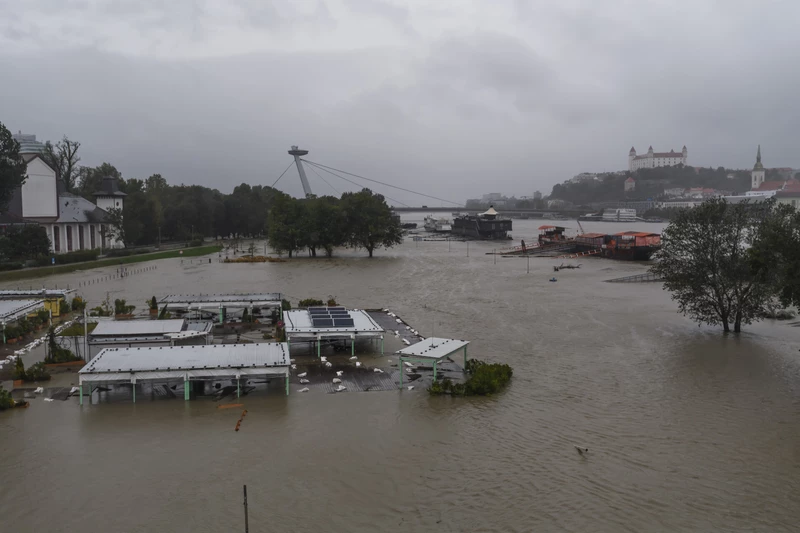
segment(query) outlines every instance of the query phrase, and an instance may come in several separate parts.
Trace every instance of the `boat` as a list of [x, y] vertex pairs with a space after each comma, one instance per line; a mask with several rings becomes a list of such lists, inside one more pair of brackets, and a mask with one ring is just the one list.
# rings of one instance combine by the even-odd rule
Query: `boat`
[[512, 229], [512, 221], [508, 218], [498, 218], [499, 214], [491, 205], [488, 210], [477, 215], [463, 215], [454, 219], [452, 232], [456, 234], [478, 239], [489, 240], [506, 240], [511, 238], [508, 234]]
[[572, 239], [568, 239], [565, 235], [566, 228], [564, 227], [549, 225], [543, 225], [538, 228], [539, 231], [538, 242], [540, 246], [555, 245], [559, 245], [566, 244], [572, 241]]
[[417, 223], [402, 223], [401, 226], [402, 229], [416, 229], [417, 227]]
[[627, 231], [611, 235], [599, 233], [585, 233], [578, 235], [575, 239], [576, 248], [578, 252], [598, 251], [602, 257], [614, 259], [641, 261], [651, 260], [653, 254], [661, 247], [661, 235], [658, 233]]
[[441, 233], [450, 232], [452, 229], [451, 221], [445, 218], [436, 218], [430, 215], [427, 215], [424, 220], [424, 227], [427, 231], [432, 232]]
[[616, 208], [612, 209], [605, 209], [601, 220], [607, 222], [633, 222], [637, 221], [637, 214], [635, 209]]
[[587, 213], [589, 214], [579, 216], [578, 219], [580, 221], [602, 221], [603, 219], [603, 215], [599, 213]]

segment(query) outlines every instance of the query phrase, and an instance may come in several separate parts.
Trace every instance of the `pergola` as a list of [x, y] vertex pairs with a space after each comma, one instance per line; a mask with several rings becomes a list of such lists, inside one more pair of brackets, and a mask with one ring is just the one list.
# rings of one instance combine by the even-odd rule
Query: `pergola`
[[[317, 346], [317, 356], [321, 356], [321, 340], [326, 339], [349, 339], [351, 343], [351, 356], [355, 351], [355, 340], [364, 339], [381, 340], [381, 354], [383, 354], [384, 347], [383, 343], [385, 330], [364, 310], [343, 310], [346, 314], [345, 321], [350, 320], [347, 326], [332, 325], [328, 326], [315, 326], [314, 315], [307, 309], [284, 311], [284, 317], [286, 338], [291, 348], [291, 342], [315, 342]], [[331, 324], [335, 324], [332, 319]]]
[[107, 320], [99, 321], [96, 327], [88, 336], [89, 357], [104, 348], [117, 347], [139, 347], [168, 346], [192, 344], [211, 344], [213, 337], [212, 331], [213, 325], [210, 321], [188, 321], [184, 319], [171, 319], [167, 320]]
[[12, 323], [33, 313], [45, 307], [45, 300], [0, 300], [0, 324], [2, 324], [3, 336], [3, 343], [6, 342], [5, 330], [8, 323]]
[[411, 362], [432, 363], [433, 369], [433, 379], [436, 380], [437, 376], [437, 366], [441, 361], [446, 359], [455, 353], [463, 350], [464, 369], [466, 368], [467, 360], [467, 348], [469, 341], [431, 337], [395, 352], [399, 359], [400, 377], [400, 386], [403, 387], [403, 378], [404, 372], [403, 363], [406, 361]]
[[130, 383], [133, 387], [133, 401], [135, 402], [137, 382], [152, 382], [184, 380], [184, 400], [190, 400], [190, 382], [230, 378], [237, 379], [237, 398], [240, 394], [240, 378], [285, 376], [286, 394], [289, 395], [290, 362], [287, 343], [257, 343], [252, 344], [173, 346], [141, 348], [108, 348], [103, 350], [79, 371], [80, 404], [83, 405], [83, 384]]

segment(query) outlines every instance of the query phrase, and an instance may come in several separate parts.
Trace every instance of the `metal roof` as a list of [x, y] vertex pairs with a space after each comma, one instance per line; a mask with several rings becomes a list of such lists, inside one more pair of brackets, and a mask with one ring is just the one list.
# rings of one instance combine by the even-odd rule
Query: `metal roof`
[[367, 312], [360, 310], [348, 310], [350, 316], [353, 320], [353, 327], [336, 327], [324, 328], [314, 327], [312, 321], [311, 316], [308, 310], [293, 310], [284, 312], [285, 331], [289, 334], [310, 334], [314, 335], [319, 334], [331, 336], [335, 334], [349, 333], [383, 333], [385, 330], [372, 319]]
[[108, 213], [91, 202], [81, 197], [66, 193], [58, 194], [59, 216], [55, 223], [100, 223], [105, 221], [108, 217]]
[[287, 343], [258, 343], [251, 344], [175, 346], [138, 348], [108, 348], [103, 350], [78, 372], [82, 375], [95, 374], [122, 373], [126, 374], [142, 372], [177, 371], [231, 369], [260, 369], [290, 366]]
[[0, 300], [0, 321], [4, 324], [15, 320], [44, 307], [44, 300], [27, 300]]
[[99, 322], [94, 331], [91, 332], [91, 336], [124, 336], [153, 335], [179, 332], [185, 330], [185, 320], [181, 319], [174, 319], [172, 320], [135, 320], [107, 321]]
[[437, 360], [442, 359], [463, 348], [469, 344], [469, 341], [453, 339], [438, 338], [432, 337], [421, 341], [396, 352], [399, 356], [408, 357], [413, 357], [419, 359], [424, 359]]
[[64, 297], [76, 291], [73, 289], [41, 289], [39, 290], [0, 290], [0, 299], [11, 298], [17, 299], [26, 297], [35, 298], [57, 297], [64, 296]]
[[228, 293], [224, 294], [205, 294], [183, 295], [167, 295], [160, 300], [158, 304], [179, 305], [205, 304], [210, 305], [231, 304], [250, 305], [257, 305], [276, 304], [281, 302], [282, 298], [282, 293]]

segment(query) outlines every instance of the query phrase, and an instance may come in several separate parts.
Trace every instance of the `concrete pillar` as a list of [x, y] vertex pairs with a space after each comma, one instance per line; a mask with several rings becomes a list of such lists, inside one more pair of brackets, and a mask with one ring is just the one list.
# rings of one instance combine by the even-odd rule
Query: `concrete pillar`
[[136, 401], [136, 392], [135, 387], [136, 389], [136, 383], [133, 383], [132, 386], [132, 398], [134, 405]]
[[355, 340], [355, 336], [352, 336], [351, 339], [351, 355], [354, 355]]
[[184, 397], [185, 401], [189, 401], [190, 397], [190, 387], [188, 379], [185, 379], [184, 384]]
[[288, 373], [287, 372], [285, 379], [286, 390], [286, 394], [287, 396], [289, 395], [290, 383], [290, 377]]
[[381, 355], [384, 355], [384, 337], [382, 334], [380, 340], [381, 351]]
[[404, 368], [403, 361], [402, 357], [400, 357], [398, 366], [400, 371], [400, 386], [402, 389], [403, 384]]
[[317, 335], [317, 353], [319, 359], [321, 356], [321, 339], [319, 335]]
[[79, 395], [80, 393], [79, 404], [82, 405], [83, 405], [83, 388], [81, 383], [79, 386]]
[[433, 364], [433, 380], [436, 381], [437, 377], [437, 361], [434, 361]]
[[240, 380], [241, 379], [237, 378], [237, 398], [241, 397], [240, 396]]

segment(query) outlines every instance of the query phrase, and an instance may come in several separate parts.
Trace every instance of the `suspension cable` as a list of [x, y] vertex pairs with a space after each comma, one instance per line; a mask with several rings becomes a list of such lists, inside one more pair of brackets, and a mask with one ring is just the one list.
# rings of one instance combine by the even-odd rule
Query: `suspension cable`
[[414, 191], [369, 178], [331, 167], [309, 161], [306, 159], [301, 159], [302, 161], [307, 162], [321, 168], [332, 170], [357, 178], [376, 183], [403, 191], [444, 202], [460, 206], [460, 203], [448, 200], [438, 197]]
[[341, 193], [337, 190], [323, 177], [319, 174], [313, 166], [309, 165], [309, 168], [324, 182], [338, 195], [341, 196]]
[[[363, 188], [362, 185], [336, 173], [326, 169], [319, 165], [315, 163], [309, 161], [303, 160], [304, 162], [309, 163], [309, 168], [313, 168], [315, 166], [319, 167], [319, 169], [332, 175], [348, 182], [354, 185], [359, 188]], [[406, 204], [388, 196], [384, 195], [384, 197], [390, 200], [395, 203], [407, 207], [411, 207]]]

